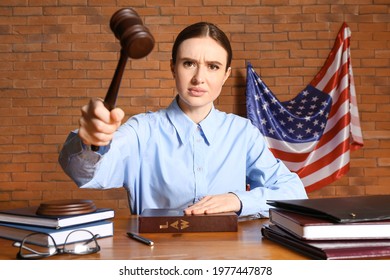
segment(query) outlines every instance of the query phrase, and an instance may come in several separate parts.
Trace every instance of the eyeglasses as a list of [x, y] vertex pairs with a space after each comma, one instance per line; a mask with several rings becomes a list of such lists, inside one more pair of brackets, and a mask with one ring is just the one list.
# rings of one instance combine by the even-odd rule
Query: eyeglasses
[[32, 233], [24, 237], [23, 242], [15, 242], [12, 246], [19, 247], [19, 251], [17, 254], [17, 259], [38, 259], [52, 256], [58, 254], [66, 254], [83, 255], [96, 253], [100, 251], [100, 247], [98, 244], [96, 239], [99, 235], [93, 235], [89, 230], [76, 230], [69, 233], [65, 240], [64, 244], [62, 248], [58, 247], [54, 239], [50, 234], [42, 233]]

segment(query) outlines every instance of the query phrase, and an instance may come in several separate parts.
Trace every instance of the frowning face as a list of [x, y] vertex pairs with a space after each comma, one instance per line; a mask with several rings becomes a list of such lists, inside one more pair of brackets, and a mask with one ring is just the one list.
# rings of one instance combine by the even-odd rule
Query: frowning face
[[226, 72], [227, 58], [227, 51], [213, 39], [209, 37], [203, 37], [188, 39], [182, 42], [178, 49], [175, 65], [170, 65], [176, 82], [176, 86], [179, 96], [179, 105], [184, 112], [192, 119], [196, 122], [199, 122], [207, 116], [211, 109], [214, 100], [220, 95], [223, 85], [229, 76], [231, 71], [230, 66]]

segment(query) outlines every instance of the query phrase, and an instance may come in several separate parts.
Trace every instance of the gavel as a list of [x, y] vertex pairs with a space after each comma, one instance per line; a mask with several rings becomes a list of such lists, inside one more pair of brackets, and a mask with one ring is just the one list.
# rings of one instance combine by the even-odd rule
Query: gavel
[[[152, 50], [154, 46], [154, 39], [147, 27], [143, 25], [143, 23], [136, 11], [130, 8], [123, 8], [113, 14], [110, 21], [110, 27], [116, 38], [120, 41], [121, 47], [120, 56], [115, 73], [105, 97], [104, 102], [105, 107], [110, 111], [115, 108], [115, 106], [118, 95], [119, 88], [128, 58], [138, 59], [147, 56]], [[92, 145], [91, 148], [94, 151], [98, 151], [99, 147]]]

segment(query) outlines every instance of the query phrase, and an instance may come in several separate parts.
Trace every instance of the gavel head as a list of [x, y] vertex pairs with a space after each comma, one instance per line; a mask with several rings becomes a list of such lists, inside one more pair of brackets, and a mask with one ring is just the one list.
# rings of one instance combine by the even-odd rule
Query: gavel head
[[150, 32], [143, 24], [141, 19], [137, 13], [133, 9], [129, 8], [123, 8], [114, 13], [110, 21], [110, 27], [116, 37], [120, 42], [122, 48], [129, 57], [135, 59], [141, 58], [147, 56], [152, 50], [154, 46], [154, 39]]

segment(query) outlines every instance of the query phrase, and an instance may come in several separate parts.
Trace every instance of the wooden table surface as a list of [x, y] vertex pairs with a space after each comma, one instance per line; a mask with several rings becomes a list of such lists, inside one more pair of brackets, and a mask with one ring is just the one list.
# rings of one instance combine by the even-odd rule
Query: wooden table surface
[[[238, 232], [218, 232], [186, 233], [173, 234], [167, 233], [144, 233], [143, 236], [154, 241], [154, 246], [148, 246], [129, 238], [126, 233], [128, 231], [137, 232], [137, 222], [136, 215], [128, 218], [114, 218], [114, 236], [98, 239], [98, 242], [101, 247], [101, 251], [95, 254], [79, 256], [64, 254], [51, 257], [48, 259], [62, 259], [66, 260], [75, 259], [82, 259], [123, 260], [128, 259], [151, 260], [207, 260], [211, 259], [224, 260], [234, 259], [271, 260], [298, 260], [307, 259], [306, 257], [271, 241], [262, 238], [260, 230], [263, 223], [269, 222], [267, 219], [263, 219], [239, 222]], [[12, 246], [13, 241], [0, 238], [0, 260], [15, 259], [18, 249]]]

